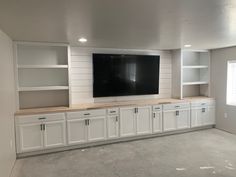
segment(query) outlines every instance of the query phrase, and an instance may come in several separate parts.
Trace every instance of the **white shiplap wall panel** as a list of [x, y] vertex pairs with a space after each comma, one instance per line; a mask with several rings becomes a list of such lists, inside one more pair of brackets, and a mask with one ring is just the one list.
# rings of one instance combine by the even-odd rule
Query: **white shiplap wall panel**
[[[171, 98], [172, 80], [172, 54], [168, 51], [143, 50], [113, 49], [97, 49], [87, 48], [71, 47], [71, 93], [72, 105], [83, 103], [95, 102], [114, 101], [138, 100], [141, 99], [164, 98]], [[114, 97], [104, 98], [93, 98], [93, 79], [92, 72], [93, 74], [92, 67], [92, 53], [101, 53], [124, 54], [131, 54], [156, 55], [160, 55], [160, 71], [159, 90], [159, 94], [153, 95], [129, 96]]]

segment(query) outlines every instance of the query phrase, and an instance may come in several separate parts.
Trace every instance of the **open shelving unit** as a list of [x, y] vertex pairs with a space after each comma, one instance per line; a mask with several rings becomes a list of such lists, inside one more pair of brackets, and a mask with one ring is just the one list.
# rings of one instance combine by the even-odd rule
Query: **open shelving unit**
[[174, 96], [175, 97], [182, 99], [186, 97], [199, 96], [205, 96], [209, 97], [210, 95], [210, 91], [209, 93], [210, 87], [210, 82], [209, 84], [210, 78], [210, 52], [206, 50], [183, 50], [179, 49], [174, 51], [173, 60], [174, 64], [173, 65], [177, 66], [177, 68], [173, 68], [173, 78], [177, 80], [173, 83], [173, 88], [178, 88], [175, 90], [173, 90]]
[[18, 109], [37, 108], [48, 107], [65, 106], [69, 106], [69, 94], [68, 55], [68, 45], [64, 44], [39, 43], [23, 42], [15, 42], [15, 53], [16, 85], [16, 89], [18, 100]]

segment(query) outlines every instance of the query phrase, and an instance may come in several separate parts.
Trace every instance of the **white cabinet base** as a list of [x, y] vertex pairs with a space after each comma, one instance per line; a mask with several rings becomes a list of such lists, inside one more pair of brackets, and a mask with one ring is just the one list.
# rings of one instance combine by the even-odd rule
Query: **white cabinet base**
[[54, 152], [58, 152], [68, 150], [78, 149], [81, 148], [85, 148], [93, 146], [98, 146], [103, 145], [120, 142], [124, 142], [132, 140], [140, 140], [148, 138], [152, 138], [165, 136], [170, 135], [174, 135], [178, 133], [183, 133], [195, 131], [200, 130], [204, 130], [208, 129], [213, 128], [213, 125], [207, 125], [209, 126], [204, 126], [200, 127], [173, 131], [160, 133], [154, 134], [142, 135], [129, 137], [113, 139], [108, 139], [103, 141], [89, 142], [75, 145], [71, 146], [67, 146], [50, 149], [47, 149], [30, 152], [19, 153], [18, 152], [17, 157], [26, 157], [36, 155], [49, 153]]

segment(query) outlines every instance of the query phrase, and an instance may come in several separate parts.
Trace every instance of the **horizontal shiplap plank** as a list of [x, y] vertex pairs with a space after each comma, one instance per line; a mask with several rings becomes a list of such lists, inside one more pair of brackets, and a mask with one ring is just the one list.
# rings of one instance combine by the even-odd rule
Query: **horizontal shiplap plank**
[[73, 87], [72, 88], [72, 92], [92, 92], [93, 90], [94, 89], [90, 86], [75, 86]]
[[71, 56], [71, 62], [73, 62], [82, 61], [80, 62], [85, 61], [83, 62], [90, 61], [91, 63], [92, 59], [92, 56], [90, 55], [83, 56], [79, 55], [80, 56]]
[[93, 82], [92, 80], [78, 80], [74, 81], [71, 83], [72, 87], [75, 86], [92, 86]]
[[93, 93], [91, 92], [74, 92], [73, 95], [75, 99], [79, 98], [80, 99], [86, 98], [90, 99], [93, 98]]
[[74, 62], [71, 62], [72, 69], [73, 68], [91, 68], [92, 66], [92, 62], [86, 61], [78, 61]]
[[165, 74], [171, 74], [172, 73], [172, 69], [170, 68], [160, 68], [160, 73]]
[[80, 80], [92, 80], [93, 78], [93, 76], [91, 72], [90, 74], [86, 73], [82, 74], [84, 73], [75, 73], [71, 75], [71, 78], [72, 82]]
[[74, 74], [87, 74], [85, 73], [90, 74], [92, 73], [92, 68], [74, 68], [72, 66], [71, 70], [71, 73]]
[[166, 73], [160, 73], [159, 77], [160, 75], [160, 79], [171, 79], [172, 78], [172, 74]]

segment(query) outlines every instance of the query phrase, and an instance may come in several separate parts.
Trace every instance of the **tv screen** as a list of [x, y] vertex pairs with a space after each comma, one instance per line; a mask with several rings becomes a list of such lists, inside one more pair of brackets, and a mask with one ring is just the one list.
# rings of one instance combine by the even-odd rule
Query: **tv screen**
[[96, 97], [121, 96], [134, 95], [138, 95], [159, 94], [159, 70], [160, 56], [146, 55], [131, 55], [109, 54], [93, 54], [93, 96]]

